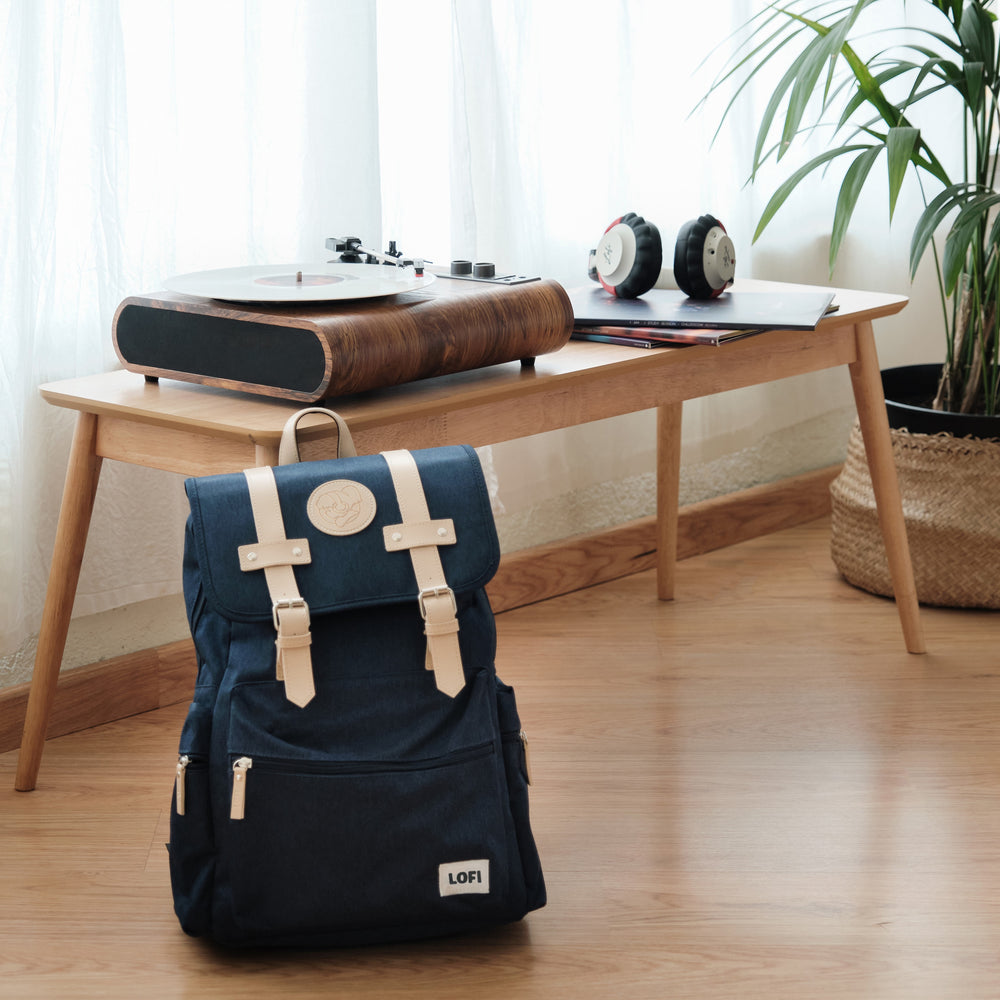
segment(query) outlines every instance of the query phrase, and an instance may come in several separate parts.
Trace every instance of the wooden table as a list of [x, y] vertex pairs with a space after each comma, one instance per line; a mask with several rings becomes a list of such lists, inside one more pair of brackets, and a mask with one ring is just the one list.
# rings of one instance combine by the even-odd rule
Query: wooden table
[[[908, 303], [906, 297], [837, 289], [838, 310], [810, 332], [772, 331], [721, 346], [699, 346], [650, 350], [574, 341], [557, 353], [539, 357], [533, 369], [510, 363], [335, 400], [332, 404], [348, 421], [359, 453], [463, 443], [481, 446], [650, 408], [657, 408], [658, 597], [673, 598], [683, 400], [847, 364], [867, 452], [906, 649], [915, 654], [925, 650], [871, 322], [900, 311]], [[15, 781], [21, 791], [34, 789], [63, 653], [102, 462], [106, 458], [193, 476], [239, 471], [253, 465], [276, 464], [281, 428], [299, 404], [179, 382], [148, 382], [133, 373], [119, 371], [46, 384], [40, 390], [47, 402], [79, 411], [68, 468]], [[300, 436], [302, 459], [329, 457], [335, 432], [330, 421], [305, 419]], [[743, 281], [735, 289], [793, 291], [795, 286]]]

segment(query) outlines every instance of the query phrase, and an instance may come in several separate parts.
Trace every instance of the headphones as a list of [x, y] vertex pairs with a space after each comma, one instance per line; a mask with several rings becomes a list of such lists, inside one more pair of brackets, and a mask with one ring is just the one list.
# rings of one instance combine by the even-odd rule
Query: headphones
[[618, 298], [636, 298], [652, 288], [678, 288], [694, 299], [709, 299], [720, 295], [733, 281], [735, 270], [735, 252], [733, 243], [721, 222], [708, 213], [686, 223], [679, 229], [674, 248], [673, 269], [664, 267], [660, 233], [656, 226], [634, 213], [627, 213], [610, 224], [605, 231], [597, 248], [590, 251], [588, 275]]

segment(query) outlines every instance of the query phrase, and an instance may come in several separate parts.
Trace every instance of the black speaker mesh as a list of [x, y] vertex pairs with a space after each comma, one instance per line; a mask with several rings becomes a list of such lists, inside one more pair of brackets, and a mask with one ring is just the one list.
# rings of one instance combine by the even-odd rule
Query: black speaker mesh
[[310, 330], [128, 304], [123, 308], [117, 322], [116, 335], [118, 347], [126, 364], [266, 386], [306, 393], [315, 392], [322, 383], [325, 371], [325, 355], [318, 336]]

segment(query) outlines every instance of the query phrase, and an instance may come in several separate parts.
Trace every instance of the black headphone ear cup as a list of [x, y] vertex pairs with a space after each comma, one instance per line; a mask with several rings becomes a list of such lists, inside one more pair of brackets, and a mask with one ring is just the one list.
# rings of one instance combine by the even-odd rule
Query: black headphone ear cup
[[652, 288], [659, 277], [662, 264], [662, 244], [659, 231], [656, 226], [634, 213], [628, 213], [622, 216], [620, 222], [628, 226], [634, 232], [636, 243], [635, 261], [627, 276], [615, 287], [615, 295], [620, 298], [636, 298]]
[[691, 298], [702, 299], [712, 298], [720, 294], [724, 287], [713, 288], [705, 274], [704, 259], [706, 237], [713, 228], [724, 228], [718, 220], [709, 214], [705, 214], [694, 220], [685, 223], [680, 229], [676, 238], [674, 254], [674, 278], [679, 288]]

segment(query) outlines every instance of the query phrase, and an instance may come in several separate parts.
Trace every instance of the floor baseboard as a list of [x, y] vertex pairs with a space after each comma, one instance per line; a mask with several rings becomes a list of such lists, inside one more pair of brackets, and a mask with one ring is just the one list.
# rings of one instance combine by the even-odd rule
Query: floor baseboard
[[[190, 699], [197, 671], [193, 643], [188, 639], [133, 653], [69, 671], [60, 678], [47, 735], [49, 739]], [[506, 611], [656, 567], [655, 517], [647, 517], [612, 529], [574, 537], [506, 555], [487, 591], [495, 613]], [[678, 559], [684, 559], [812, 520], [830, 513], [829, 484], [840, 469], [835, 466], [680, 508], [678, 524]], [[29, 688], [28, 683], [0, 691], [0, 753], [19, 747]]]
[[[656, 518], [646, 517], [611, 529], [565, 539], [504, 556], [499, 571], [487, 588], [493, 610], [498, 613], [653, 568], [656, 564]], [[681, 507], [678, 516], [678, 559], [684, 559], [825, 516], [831, 509], [829, 485], [840, 469], [838, 465]]]
[[[56, 737], [169, 705], [191, 697], [196, 673], [194, 646], [189, 638], [161, 646], [131, 653], [67, 671], [60, 676], [46, 737]], [[0, 753], [19, 747], [30, 685], [26, 683], [0, 691]]]

